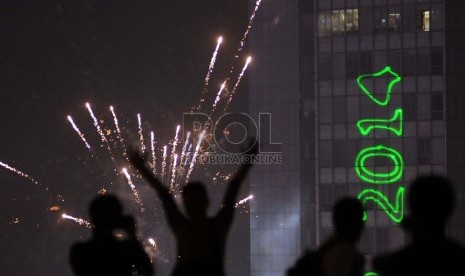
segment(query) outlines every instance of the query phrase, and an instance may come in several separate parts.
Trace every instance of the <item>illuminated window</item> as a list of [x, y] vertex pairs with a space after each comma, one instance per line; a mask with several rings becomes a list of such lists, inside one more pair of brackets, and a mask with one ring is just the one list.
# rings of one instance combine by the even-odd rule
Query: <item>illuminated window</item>
[[430, 23], [431, 15], [430, 11], [422, 11], [421, 14], [421, 30], [426, 32], [430, 31]]
[[345, 18], [346, 32], [349, 33], [356, 33], [358, 32], [359, 24], [359, 20], [358, 9], [348, 9], [345, 14]]
[[385, 32], [387, 28], [388, 23], [386, 9], [385, 7], [376, 7], [374, 11], [375, 28], [375, 32], [380, 33]]
[[388, 28], [390, 32], [399, 32], [401, 27], [401, 24], [400, 13], [389, 13], [388, 16]]
[[344, 10], [333, 10], [331, 16], [331, 25], [332, 33], [336, 35], [343, 34], [345, 30], [345, 17]]
[[354, 33], [358, 32], [359, 18], [358, 9], [350, 9], [346, 10], [341, 10], [323, 11], [319, 13], [318, 18], [318, 33], [319, 37], [328, 36], [331, 34], [336, 35], [341, 35], [345, 33]]

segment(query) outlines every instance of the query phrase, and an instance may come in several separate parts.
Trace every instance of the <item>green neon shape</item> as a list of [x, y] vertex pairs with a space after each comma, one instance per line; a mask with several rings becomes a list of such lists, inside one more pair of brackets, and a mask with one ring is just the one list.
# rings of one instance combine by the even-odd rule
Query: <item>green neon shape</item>
[[[398, 136], [401, 136], [403, 132], [403, 109], [400, 108], [395, 110], [393, 117], [390, 119], [365, 119], [357, 121], [357, 126], [362, 136], [366, 136], [375, 129], [383, 129], [389, 131], [391, 131]], [[398, 121], [400, 125], [396, 128], [391, 125], [397, 122]], [[363, 126], [369, 124], [369, 125], [365, 127]]]
[[375, 272], [368, 272], [363, 275], [365, 276], [379, 276], [379, 274]]
[[[360, 75], [357, 79], [357, 83], [361, 90], [372, 100], [377, 104], [381, 106], [386, 106], [389, 102], [391, 97], [391, 93], [394, 85], [400, 82], [402, 78], [396, 73], [388, 66], [387, 66], [382, 70], [380, 71], [375, 73], [367, 74]], [[387, 73], [394, 77], [394, 79], [389, 82], [388, 87], [386, 93], [386, 97], [383, 101], [379, 100], [374, 96], [372, 92], [367, 89], [362, 83], [363, 79], [368, 78], [375, 78], [380, 77]]]
[[[404, 201], [405, 187], [399, 187], [396, 196], [396, 201], [394, 206], [390, 203], [388, 199], [382, 192], [372, 189], [366, 189], [359, 193], [358, 198], [363, 203], [361, 204], [365, 205], [367, 201], [371, 200], [378, 204], [381, 208], [381, 209], [385, 211], [389, 218], [396, 223], [400, 223], [403, 219], [404, 215]], [[364, 213], [363, 219], [365, 222], [368, 218], [366, 211]]]
[[[371, 147], [366, 148], [359, 152], [356, 158], [355, 165], [355, 170], [359, 177], [364, 181], [368, 183], [377, 184], [389, 184], [398, 181], [402, 177], [404, 169], [404, 164], [402, 156], [399, 152], [389, 147], [382, 145]], [[384, 157], [388, 158], [392, 160], [394, 164], [394, 169], [387, 173], [377, 173], [370, 170], [366, 168], [365, 163], [367, 159], [375, 157]]]

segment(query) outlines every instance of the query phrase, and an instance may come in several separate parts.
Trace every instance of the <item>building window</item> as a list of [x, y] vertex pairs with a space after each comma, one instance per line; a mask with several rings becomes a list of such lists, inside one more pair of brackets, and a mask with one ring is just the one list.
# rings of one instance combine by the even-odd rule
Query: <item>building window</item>
[[430, 30], [431, 17], [431, 13], [428, 9], [427, 11], [422, 11], [421, 14], [421, 30], [425, 32], [429, 32]]
[[350, 52], [346, 54], [346, 77], [349, 78], [357, 78], [359, 73], [359, 61], [358, 52]]
[[331, 29], [333, 34], [335, 35], [339, 35], [344, 33], [345, 27], [345, 18], [344, 11], [342, 10], [334, 10], [332, 11], [331, 20]]
[[443, 52], [442, 48], [432, 48], [431, 51], [431, 71], [432, 75], [442, 75], [443, 73]]
[[413, 50], [404, 50], [402, 53], [402, 72], [404, 76], [414, 76], [415, 74], [415, 66], [416, 60], [415, 55], [415, 51]]
[[329, 55], [325, 54], [321, 54], [318, 58], [318, 76], [320, 80], [328, 80], [332, 79], [332, 73], [331, 58]]
[[402, 106], [404, 113], [404, 120], [407, 121], [414, 121], [416, 120], [417, 108], [417, 103], [416, 94], [412, 93], [406, 93], [402, 95]]
[[360, 74], [369, 73], [373, 72], [372, 71], [372, 52], [370, 51], [364, 51], [360, 52], [360, 62], [359, 64]]
[[386, 31], [388, 23], [386, 11], [386, 8], [384, 7], [376, 7], [374, 11], [375, 28], [375, 32], [380, 33], [382, 33]]
[[346, 32], [349, 33], [356, 33], [358, 32], [359, 24], [359, 18], [358, 9], [349, 9], [345, 11], [345, 16]]
[[432, 119], [435, 120], [442, 120], [443, 118], [443, 95], [441, 94], [433, 94], [432, 97]]
[[329, 11], [322, 11], [324, 12], [320, 12], [318, 18], [318, 33], [320, 37], [325, 36], [329, 36], [331, 32], [331, 19], [330, 15], [331, 15]]
[[430, 138], [419, 138], [417, 142], [417, 156], [418, 160], [417, 161], [419, 165], [426, 165], [430, 164], [431, 148], [431, 142]]
[[400, 30], [400, 13], [390, 13], [388, 16], [389, 27], [389, 31], [392, 32], [399, 32]]
[[420, 48], [417, 50], [416, 63], [417, 75], [420, 76], [425, 75], [429, 75], [430, 73], [430, 53], [429, 48]]
[[328, 36], [332, 33], [334, 35], [341, 35], [345, 33], [357, 33], [359, 24], [359, 16], [358, 9], [350, 9], [344, 10], [323, 11], [319, 13], [318, 18], [318, 35], [321, 37]]

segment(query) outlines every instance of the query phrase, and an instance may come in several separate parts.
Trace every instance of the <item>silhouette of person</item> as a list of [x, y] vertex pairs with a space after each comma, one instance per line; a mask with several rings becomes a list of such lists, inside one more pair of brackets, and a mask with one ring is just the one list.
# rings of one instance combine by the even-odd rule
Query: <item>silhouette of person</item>
[[[143, 157], [136, 152], [131, 153], [131, 160], [134, 165], [156, 191], [162, 202], [167, 218], [168, 223], [175, 237], [177, 245], [177, 263], [172, 274], [174, 276], [192, 275], [213, 276], [220, 276], [225, 275], [224, 270], [224, 260], [227, 235], [233, 221], [236, 201], [241, 185], [246, 177], [252, 165], [251, 163], [243, 164], [229, 183], [219, 211], [214, 217], [208, 217], [207, 212], [209, 205], [209, 198], [204, 184], [200, 182], [190, 182], [182, 189], [182, 196], [184, 208], [186, 216], [179, 210], [172, 195], [167, 187], [165, 186], [152, 174], [150, 169], [145, 165]], [[254, 146], [247, 154], [256, 154], [257, 148]]]
[[123, 216], [121, 203], [115, 196], [109, 195], [103, 195], [94, 199], [90, 206], [90, 212], [91, 220], [94, 225], [92, 238], [88, 242], [74, 244], [71, 249], [70, 260], [72, 269], [76, 275], [83, 275], [87, 276], [92, 275], [119, 275], [123, 276], [132, 275], [153, 275], [153, 268], [150, 260], [136, 236], [136, 228], [134, 219], [129, 216]]
[[376, 258], [373, 263], [376, 270], [382, 275], [465, 275], [465, 248], [446, 237], [446, 225], [448, 220], [452, 214], [454, 206], [454, 194], [453, 189], [450, 183], [446, 178], [438, 176], [424, 176], [418, 178], [413, 182], [409, 192], [408, 201], [410, 208], [410, 216], [405, 218], [402, 224], [404, 229], [412, 234], [412, 240], [410, 244], [404, 248], [387, 256]]
[[336, 203], [333, 209], [333, 223], [335, 231], [319, 248], [316, 252], [310, 250], [305, 253], [297, 262], [295, 266], [288, 270], [287, 275], [292, 276], [308, 275], [319, 276], [359, 276], [363, 274], [364, 259], [356, 247], [356, 244], [359, 239], [364, 228], [363, 215], [363, 208], [359, 200], [352, 198], [343, 198]]

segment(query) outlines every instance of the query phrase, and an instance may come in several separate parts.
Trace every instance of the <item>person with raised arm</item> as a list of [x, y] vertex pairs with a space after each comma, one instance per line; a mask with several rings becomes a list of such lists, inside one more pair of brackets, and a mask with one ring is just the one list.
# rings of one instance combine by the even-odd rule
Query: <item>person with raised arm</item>
[[[177, 262], [172, 275], [177, 276], [189, 275], [224, 276], [224, 260], [227, 235], [232, 224], [235, 211], [235, 207], [240, 188], [252, 166], [252, 161], [242, 165], [228, 184], [220, 209], [216, 215], [212, 217], [206, 216], [209, 205], [209, 199], [205, 185], [200, 182], [189, 182], [182, 190], [182, 197], [185, 215], [179, 210], [169, 189], [154, 176], [150, 169], [146, 164], [142, 155], [136, 151], [132, 151], [130, 158], [132, 163], [135, 167], [156, 191], [162, 202], [169, 226], [174, 234], [177, 244]], [[257, 154], [258, 145], [251, 144], [247, 154], [252, 155]]]

